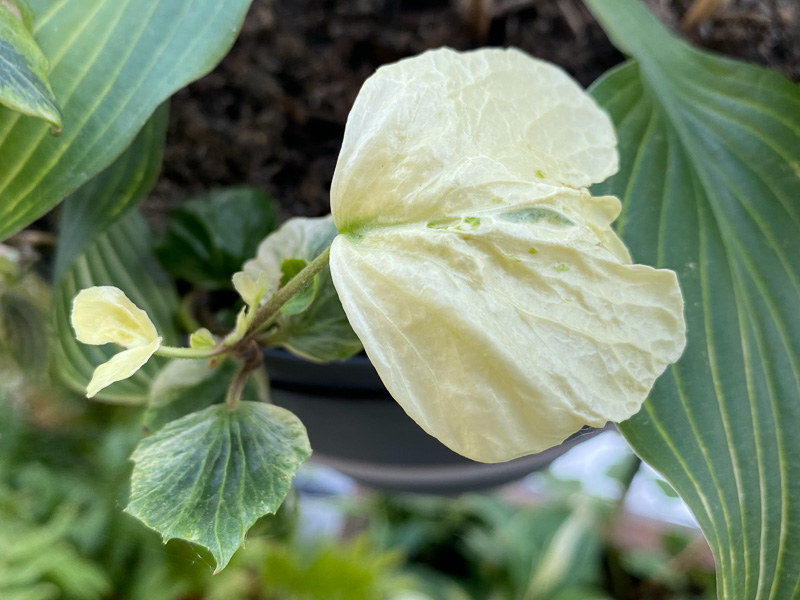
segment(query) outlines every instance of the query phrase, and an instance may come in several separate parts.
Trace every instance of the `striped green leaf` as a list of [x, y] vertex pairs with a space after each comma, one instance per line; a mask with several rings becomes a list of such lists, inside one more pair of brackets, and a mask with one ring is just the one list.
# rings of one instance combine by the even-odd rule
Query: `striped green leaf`
[[34, 39], [30, 29], [32, 22], [30, 10], [23, 0], [0, 0], [0, 103], [15, 111], [45, 120], [57, 128], [61, 127], [62, 121], [58, 106], [48, 79], [48, 62]]
[[47, 125], [8, 109], [0, 109], [0, 225], [0, 240], [36, 219], [112, 162], [129, 144], [155, 108], [176, 90], [210, 70], [223, 57], [235, 38], [251, 0], [33, 0], [31, 5], [37, 16], [34, 26], [34, 36], [51, 65], [50, 82], [62, 108], [63, 130], [59, 136], [49, 136]]
[[[56, 339], [54, 352], [56, 372], [65, 383], [76, 390], [84, 392], [95, 368], [123, 349], [117, 345], [93, 346], [76, 341], [70, 322], [72, 300], [80, 290], [92, 286], [109, 285], [121, 288], [136, 305], [146, 311], [166, 344], [176, 345], [178, 337], [173, 320], [178, 304], [177, 295], [172, 285], [151, 254], [150, 232], [142, 217], [134, 211], [119, 219], [93, 242], [75, 260], [54, 289], [53, 298]], [[98, 393], [95, 399], [115, 403], [143, 403], [148, 401], [151, 383], [167, 360], [154, 356], [130, 378], [116, 383]]]
[[593, 87], [593, 95], [610, 113], [619, 131], [621, 173], [593, 191], [618, 195], [625, 206], [617, 228], [637, 261], [676, 270], [684, 292], [689, 342], [683, 358], [658, 381], [642, 411], [620, 427], [639, 455], [663, 473], [692, 509], [710, 543], [717, 563], [719, 597], [732, 600], [800, 598], [800, 410], [800, 89], [775, 73], [697, 50], [671, 36], [636, 0], [585, 0], [616, 44], [637, 60], [606, 75]]
[[61, 208], [60, 231], [58, 249], [54, 271], [54, 280], [58, 280], [71, 263], [93, 239], [147, 194], [156, 180], [160, 169], [165, 138], [169, 104], [164, 103], [155, 112], [138, 134], [130, 146], [112, 164], [66, 199]]

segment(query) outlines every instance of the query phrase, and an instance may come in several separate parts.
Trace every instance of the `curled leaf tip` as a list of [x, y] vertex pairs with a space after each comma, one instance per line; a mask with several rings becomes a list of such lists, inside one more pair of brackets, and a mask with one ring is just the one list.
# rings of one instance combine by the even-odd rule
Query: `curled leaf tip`
[[262, 272], [252, 272], [242, 271], [234, 274], [232, 280], [234, 287], [246, 304], [252, 308], [257, 307], [260, 301], [269, 288], [270, 283], [266, 273]]

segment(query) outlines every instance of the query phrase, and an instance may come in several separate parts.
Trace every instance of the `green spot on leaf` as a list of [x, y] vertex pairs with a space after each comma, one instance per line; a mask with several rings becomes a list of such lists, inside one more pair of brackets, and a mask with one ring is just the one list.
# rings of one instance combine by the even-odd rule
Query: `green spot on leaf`
[[559, 263], [553, 267], [557, 272], [562, 273], [566, 272], [570, 270], [569, 266], [563, 263]]
[[436, 220], [428, 222], [426, 226], [431, 229], [441, 230], [456, 227], [461, 223], [460, 219], [456, 218], [448, 218], [446, 219]]
[[538, 254], [538, 250], [533, 247], [531, 247], [528, 251], [529, 254], [533, 255]]
[[575, 226], [574, 222], [561, 213], [554, 209], [541, 207], [533, 207], [502, 214], [500, 217], [505, 220], [516, 223], [537, 223], [541, 221], [545, 221], [551, 224], [566, 226]]
[[476, 228], [480, 226], [481, 220], [480, 218], [476, 217], [469, 216], [464, 218], [464, 222], [469, 225], [473, 228]]
[[536, 170], [536, 172], [535, 173], [538, 178], [540, 178], [544, 179], [546, 177], [542, 170]]

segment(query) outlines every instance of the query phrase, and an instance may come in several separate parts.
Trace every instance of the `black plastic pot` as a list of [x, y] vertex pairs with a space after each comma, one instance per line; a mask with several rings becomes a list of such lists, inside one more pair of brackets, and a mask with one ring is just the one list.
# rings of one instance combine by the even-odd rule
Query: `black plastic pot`
[[347, 361], [324, 364], [313, 364], [282, 350], [268, 349], [264, 354], [266, 368], [270, 377], [273, 402], [290, 410], [300, 418], [307, 428], [315, 459], [340, 471], [367, 485], [381, 489], [443, 494], [488, 488], [513, 481], [544, 467], [571, 447], [594, 434], [595, 430], [587, 429], [573, 436], [559, 446], [540, 453], [497, 464], [478, 463], [455, 453], [422, 430], [391, 397], [366, 356], [357, 356]]

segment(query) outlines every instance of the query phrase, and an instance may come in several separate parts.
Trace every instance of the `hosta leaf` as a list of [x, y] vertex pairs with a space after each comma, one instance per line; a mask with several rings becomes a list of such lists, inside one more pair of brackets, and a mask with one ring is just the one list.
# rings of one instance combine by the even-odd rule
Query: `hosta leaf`
[[210, 70], [221, 58], [234, 41], [250, 0], [81, 0], [34, 0], [30, 3], [36, 15], [33, 33], [51, 67], [50, 82], [62, 108], [63, 130], [57, 138], [48, 134], [48, 125], [7, 109], [0, 110], [0, 238], [4, 238], [39, 217], [105, 167], [126, 148], [156, 107], [176, 90]]
[[800, 89], [776, 73], [693, 49], [672, 37], [636, 0], [586, 1], [616, 43], [638, 60], [609, 73], [593, 88], [594, 97], [609, 111], [619, 130], [621, 173], [594, 191], [618, 194], [625, 206], [617, 228], [637, 261], [677, 270], [685, 297], [688, 343], [684, 356], [657, 383], [642, 411], [620, 427], [638, 454], [660, 471], [691, 507], [711, 545], [717, 562], [719, 596], [728, 599], [792, 599], [800, 596], [800, 392], [800, 116]]
[[[346, 359], [358, 353], [362, 348], [361, 343], [351, 328], [331, 279], [329, 267], [325, 267], [317, 276], [309, 292], [301, 292], [300, 306], [303, 310], [297, 314], [282, 314], [276, 323], [278, 329], [271, 339], [271, 343], [285, 348], [302, 357], [321, 362]], [[266, 273], [270, 286], [268, 295], [274, 293], [287, 279], [285, 270], [295, 261], [310, 262], [329, 245], [337, 233], [331, 216], [320, 218], [295, 218], [288, 221], [276, 232], [265, 239], [259, 247], [256, 257], [245, 264], [244, 270], [254, 276], [261, 272]], [[309, 305], [303, 306], [303, 296], [307, 301], [310, 295], [313, 300]]]
[[141, 130], [128, 148], [107, 168], [81, 187], [64, 202], [61, 211], [59, 244], [53, 278], [57, 281], [74, 259], [94, 238], [149, 192], [160, 170], [168, 115], [168, 104], [164, 103], [159, 107]]
[[160, 533], [164, 539], [181, 538], [207, 547], [215, 558], [217, 571], [223, 569], [244, 540], [245, 533], [259, 517], [276, 511], [288, 492], [295, 472], [311, 453], [304, 426], [293, 414], [279, 407], [255, 402], [240, 402], [233, 411], [225, 405], [215, 405], [172, 422], [140, 443], [133, 455], [135, 466], [132, 478], [131, 499], [126, 511]]
[[241, 269], [242, 263], [253, 255], [262, 239], [277, 227], [277, 206], [267, 194], [255, 188], [245, 187], [235, 187], [216, 190], [203, 194], [183, 203], [170, 214], [167, 231], [156, 250], [157, 255], [166, 268], [174, 275], [197, 285], [212, 288], [230, 288], [232, 275]]
[[62, 124], [60, 112], [48, 79], [48, 62], [32, 35], [29, 8], [19, 0], [2, 0], [0, 4], [0, 103], [15, 111], [43, 119], [58, 129]]
[[[110, 285], [120, 288], [134, 304], [146, 312], [165, 344], [176, 345], [178, 336], [173, 321], [178, 302], [174, 288], [151, 254], [150, 232], [142, 217], [136, 212], [131, 212], [120, 219], [99, 236], [75, 260], [56, 286], [53, 295], [56, 340], [55, 349], [56, 371], [66, 384], [80, 391], [84, 391], [96, 367], [121, 351], [122, 347], [112, 344], [96, 346], [81, 343], [76, 340], [70, 321], [73, 299], [80, 290], [94, 286]], [[153, 357], [130, 378], [116, 383], [98, 393], [95, 399], [119, 403], [141, 403], [147, 401], [151, 383], [166, 361], [159, 357]]]

